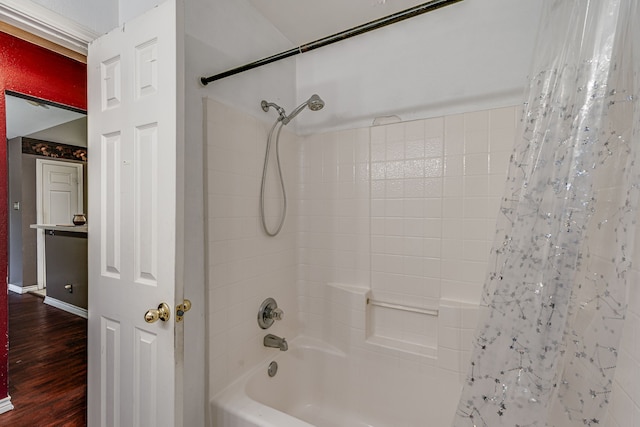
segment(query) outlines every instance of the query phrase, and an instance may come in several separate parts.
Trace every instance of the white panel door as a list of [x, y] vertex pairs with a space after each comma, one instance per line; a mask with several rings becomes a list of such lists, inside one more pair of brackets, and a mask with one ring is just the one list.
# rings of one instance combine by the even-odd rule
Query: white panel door
[[82, 165], [71, 164], [71, 165], [60, 162], [40, 161], [42, 168], [42, 183], [43, 187], [42, 192], [43, 199], [42, 204], [42, 223], [47, 224], [71, 224], [73, 216], [77, 213], [83, 213], [81, 185], [82, 185]]
[[[78, 164], [46, 159], [36, 159], [36, 219], [38, 224], [47, 224], [70, 225], [74, 214], [83, 213], [83, 185], [82, 164]], [[37, 246], [37, 276], [39, 289], [46, 287], [46, 265], [45, 230], [38, 229], [36, 242]]]
[[[98, 39], [90, 45], [88, 58], [89, 124], [89, 256], [89, 343], [88, 404], [89, 426], [181, 426], [182, 327], [176, 322], [175, 309], [182, 299], [178, 265], [177, 190], [180, 135], [177, 120], [179, 66], [177, 47], [177, 14], [175, 0], [168, 0], [147, 13]], [[171, 307], [168, 321], [145, 322], [145, 311], [157, 308], [161, 302]]]

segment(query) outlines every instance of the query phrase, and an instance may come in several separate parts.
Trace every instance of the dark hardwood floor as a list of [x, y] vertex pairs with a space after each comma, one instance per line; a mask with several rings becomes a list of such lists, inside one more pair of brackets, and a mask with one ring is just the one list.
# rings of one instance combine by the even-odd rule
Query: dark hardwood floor
[[86, 417], [87, 321], [82, 318], [44, 304], [42, 298], [29, 294], [18, 295], [9, 291], [9, 393], [15, 409], [0, 415], [0, 426], [23, 427], [74, 426], [86, 426]]

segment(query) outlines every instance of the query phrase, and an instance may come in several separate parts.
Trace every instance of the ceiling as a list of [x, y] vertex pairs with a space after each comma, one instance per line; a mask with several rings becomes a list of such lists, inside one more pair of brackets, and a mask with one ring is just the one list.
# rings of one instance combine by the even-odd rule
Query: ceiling
[[[29, 136], [37, 132], [56, 127], [62, 124], [67, 123], [85, 117], [85, 115], [53, 106], [39, 103], [30, 102], [24, 99], [6, 94], [6, 103], [7, 139], [11, 139], [19, 136]], [[44, 139], [43, 133], [40, 138]]]
[[278, 0], [249, 0], [250, 4], [259, 11], [288, 39], [298, 46], [351, 28], [412, 7], [426, 2], [426, 0]]

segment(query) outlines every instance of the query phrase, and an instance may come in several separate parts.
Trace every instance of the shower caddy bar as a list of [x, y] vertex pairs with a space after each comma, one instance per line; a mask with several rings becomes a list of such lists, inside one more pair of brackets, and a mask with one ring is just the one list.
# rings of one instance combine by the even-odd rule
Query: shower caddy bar
[[201, 77], [201, 83], [206, 86], [209, 83], [218, 80], [265, 65], [293, 56], [335, 43], [394, 23], [399, 22], [448, 5], [462, 1], [463, 0], [433, 0], [410, 8], [343, 31], [300, 46], [242, 66], [208, 77]]
[[434, 309], [426, 308], [411, 306], [404, 305], [379, 301], [367, 298], [366, 303], [372, 306], [377, 306], [391, 309], [416, 313], [432, 316], [439, 316], [439, 309]]

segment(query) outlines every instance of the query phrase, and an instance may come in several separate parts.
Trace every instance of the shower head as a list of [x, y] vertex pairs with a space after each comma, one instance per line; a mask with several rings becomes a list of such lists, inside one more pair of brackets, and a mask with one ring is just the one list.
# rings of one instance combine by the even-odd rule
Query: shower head
[[316, 94], [314, 94], [306, 101], [299, 106], [290, 114], [282, 120], [283, 124], [287, 124], [296, 116], [307, 106], [311, 111], [317, 111], [322, 109], [325, 104], [323, 100]]
[[323, 100], [316, 94], [313, 94], [307, 102], [307, 104], [310, 110], [315, 111], [321, 110], [324, 106], [325, 104]]
[[311, 111], [317, 111], [322, 109], [325, 104], [323, 100], [316, 94], [314, 94], [306, 101], [293, 110], [292, 113], [287, 116], [285, 110], [281, 107], [274, 103], [263, 100], [261, 102], [261, 107], [266, 113], [271, 106], [277, 111], [280, 116], [278, 120], [282, 122], [285, 126], [307, 106]]

